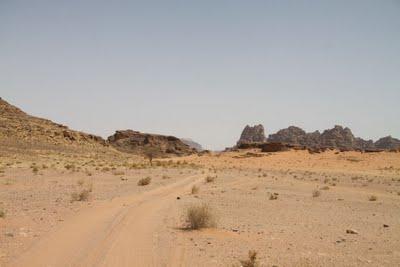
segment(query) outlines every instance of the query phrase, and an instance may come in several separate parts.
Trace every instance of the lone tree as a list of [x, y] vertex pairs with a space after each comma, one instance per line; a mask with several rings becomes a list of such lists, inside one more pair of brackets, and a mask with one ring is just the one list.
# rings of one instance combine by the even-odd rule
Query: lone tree
[[157, 152], [158, 152], [155, 148], [151, 147], [149, 147], [145, 149], [144, 153], [145, 157], [149, 160], [150, 165], [153, 166], [152, 164], [153, 158], [157, 156]]

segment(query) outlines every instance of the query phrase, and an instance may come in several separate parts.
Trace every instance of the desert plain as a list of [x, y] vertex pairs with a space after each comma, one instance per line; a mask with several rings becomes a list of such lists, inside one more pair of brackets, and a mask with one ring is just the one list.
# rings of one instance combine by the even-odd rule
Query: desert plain
[[[253, 149], [217, 153], [213, 152], [195, 154], [188, 156], [153, 160], [152, 165], [146, 158], [119, 152], [89, 151], [55, 151], [14, 149], [4, 146], [0, 158], [0, 266], [244, 266], [250, 250], [256, 252], [255, 266], [398, 266], [400, 262], [400, 153], [390, 152], [363, 153], [354, 151], [344, 152], [330, 150], [320, 153], [310, 153], [306, 150], [295, 150], [265, 154]], [[214, 224], [201, 229], [190, 229], [187, 220], [187, 210], [194, 205], [207, 205]], [[139, 180], [148, 178], [149, 183], [140, 184]]]

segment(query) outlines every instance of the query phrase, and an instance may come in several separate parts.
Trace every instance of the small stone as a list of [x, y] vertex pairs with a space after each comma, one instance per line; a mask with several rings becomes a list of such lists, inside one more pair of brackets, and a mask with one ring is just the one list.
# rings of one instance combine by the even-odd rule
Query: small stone
[[348, 234], [358, 234], [358, 231], [357, 231], [353, 229], [347, 229], [346, 232]]
[[383, 224], [384, 229], [385, 228], [388, 228], [390, 226], [386, 224]]
[[180, 200], [180, 197], [178, 195], [177, 200]]

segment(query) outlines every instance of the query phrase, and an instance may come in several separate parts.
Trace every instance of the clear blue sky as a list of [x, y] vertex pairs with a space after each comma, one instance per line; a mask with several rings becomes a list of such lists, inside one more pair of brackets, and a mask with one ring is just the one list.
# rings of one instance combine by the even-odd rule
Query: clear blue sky
[[400, 0], [320, 1], [205, 1], [36, 1], [0, 0], [0, 96], [34, 115], [45, 117], [77, 129], [107, 137], [117, 129], [127, 129], [189, 137], [212, 149], [220, 149], [234, 144], [246, 124], [263, 123], [268, 134], [290, 125], [297, 125], [308, 131], [325, 129], [337, 124], [349, 126], [357, 136], [374, 139], [390, 134], [400, 138]]

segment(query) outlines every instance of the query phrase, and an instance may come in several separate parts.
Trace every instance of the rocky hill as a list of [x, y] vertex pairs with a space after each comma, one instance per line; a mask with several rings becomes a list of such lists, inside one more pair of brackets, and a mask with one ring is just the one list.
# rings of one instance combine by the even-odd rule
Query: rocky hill
[[247, 125], [242, 132], [239, 140], [237, 143], [237, 145], [249, 143], [261, 143], [266, 141], [265, 132], [263, 125], [259, 124], [260, 125], [251, 126]]
[[391, 137], [386, 137], [381, 139], [374, 143], [372, 140], [366, 140], [354, 136], [352, 132], [349, 128], [336, 125], [334, 128], [325, 130], [322, 134], [318, 131], [307, 133], [299, 127], [291, 126], [285, 129], [280, 130], [275, 134], [270, 135], [268, 138], [268, 142], [279, 142], [296, 145], [301, 145], [309, 147], [322, 147], [335, 148], [347, 150], [369, 150], [380, 149], [387, 150], [400, 148], [400, 144], [399, 140]]
[[12, 146], [23, 146], [31, 148], [67, 147], [82, 147], [95, 148], [106, 147], [107, 145], [106, 141], [101, 137], [72, 130], [63, 125], [55, 123], [49, 120], [28, 115], [20, 109], [12, 105], [0, 98], [0, 143], [9, 147]]
[[193, 154], [197, 151], [188, 145], [182, 142], [180, 139], [173, 136], [168, 136], [144, 133], [136, 131], [130, 130], [119, 130], [121, 131], [116, 131], [116, 133], [108, 138], [108, 141], [110, 145], [123, 152], [138, 154], [144, 154], [151, 150], [156, 156], [180, 156]]

